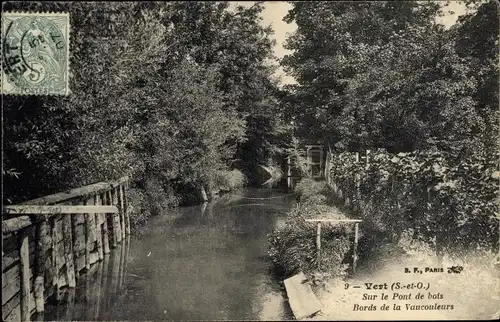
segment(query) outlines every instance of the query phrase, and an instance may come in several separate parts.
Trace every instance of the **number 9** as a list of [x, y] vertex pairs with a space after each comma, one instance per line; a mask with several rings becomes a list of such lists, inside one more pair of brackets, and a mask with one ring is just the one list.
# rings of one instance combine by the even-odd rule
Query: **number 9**
[[345, 289], [348, 289], [349, 288], [349, 284], [347, 283], [345, 283]]

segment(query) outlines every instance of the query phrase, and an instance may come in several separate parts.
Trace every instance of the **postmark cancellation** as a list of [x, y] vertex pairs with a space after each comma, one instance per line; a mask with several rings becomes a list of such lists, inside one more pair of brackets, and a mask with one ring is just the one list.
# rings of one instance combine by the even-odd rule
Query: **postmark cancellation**
[[67, 95], [69, 91], [68, 81], [69, 69], [69, 46], [70, 26], [68, 13], [32, 13], [8, 12], [2, 14], [2, 93], [17, 95]]

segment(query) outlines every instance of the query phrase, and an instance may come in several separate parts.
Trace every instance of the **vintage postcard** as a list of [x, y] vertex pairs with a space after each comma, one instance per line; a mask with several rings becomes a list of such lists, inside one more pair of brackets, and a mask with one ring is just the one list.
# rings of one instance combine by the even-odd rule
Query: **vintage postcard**
[[2, 3], [2, 321], [252, 321], [489, 320], [500, 319], [499, 8], [497, 0], [476, 1], [102, 1], [32, 2], [10, 1]]
[[2, 94], [31, 95], [68, 95], [69, 49], [69, 17], [68, 13], [16, 12], [2, 12], [2, 55], [3, 59], [2, 78]]

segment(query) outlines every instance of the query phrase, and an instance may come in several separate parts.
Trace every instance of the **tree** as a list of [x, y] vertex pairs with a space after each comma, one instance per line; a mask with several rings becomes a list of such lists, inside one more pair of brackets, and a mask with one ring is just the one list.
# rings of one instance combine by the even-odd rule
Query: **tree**
[[[448, 31], [434, 21], [441, 12], [440, 6], [435, 3], [400, 2], [354, 3], [320, 2], [316, 3], [296, 3], [285, 19], [298, 23], [297, 33], [288, 39], [288, 48], [296, 51], [284, 58], [282, 64], [299, 80], [299, 86], [295, 86], [291, 95], [298, 101], [295, 116], [300, 128], [305, 129], [318, 139], [323, 133], [340, 150], [351, 150], [384, 148], [390, 151], [409, 151], [419, 149], [439, 149], [457, 157], [482, 151], [490, 144], [484, 136], [492, 137], [495, 122], [481, 110], [479, 89], [486, 90], [482, 84], [486, 80], [479, 72], [478, 62], [489, 61], [479, 57], [475, 60], [461, 51], [457, 42], [457, 30]], [[493, 37], [478, 37], [480, 44], [468, 48], [484, 48], [490, 54], [495, 51]], [[494, 86], [494, 79], [498, 79], [496, 70], [490, 69], [490, 86]], [[486, 20], [493, 20], [493, 13]], [[491, 111], [495, 105], [490, 103]]]

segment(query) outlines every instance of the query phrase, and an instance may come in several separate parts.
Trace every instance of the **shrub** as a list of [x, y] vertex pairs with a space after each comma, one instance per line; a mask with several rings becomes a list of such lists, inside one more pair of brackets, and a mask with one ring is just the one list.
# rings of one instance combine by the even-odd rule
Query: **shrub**
[[136, 188], [130, 188], [127, 192], [128, 202], [127, 206], [129, 212], [131, 229], [135, 231], [141, 226], [145, 224], [151, 216], [151, 211], [144, 191]]
[[311, 198], [317, 199], [315, 203], [324, 203], [318, 199], [326, 198], [329, 194], [329, 188], [325, 181], [317, 181], [313, 179], [309, 178], [302, 178], [295, 188], [295, 193], [300, 201], [304, 202]]
[[[318, 261], [316, 243], [316, 226], [312, 223], [305, 222], [305, 219], [319, 216], [317, 214], [331, 212], [332, 208], [323, 204], [306, 203], [295, 209], [289, 213], [289, 217], [282, 229], [277, 229], [268, 235], [270, 257], [277, 270], [286, 278], [301, 271], [309, 275], [317, 275], [318, 265]], [[350, 248], [350, 242], [348, 236], [348, 228], [339, 225], [331, 226], [324, 225], [322, 232], [322, 250], [320, 262], [321, 266], [321, 271], [331, 276], [341, 276], [345, 275], [347, 267], [344, 263], [344, 259]]]
[[239, 170], [235, 169], [230, 171], [224, 170], [220, 170], [215, 173], [214, 183], [213, 181], [214, 190], [227, 191], [233, 191], [241, 188], [245, 186], [247, 181], [245, 175]]
[[[445, 250], [451, 253], [462, 254], [469, 250], [493, 249], [498, 242], [498, 222], [496, 218], [498, 206], [494, 201], [498, 191], [498, 181], [495, 177], [496, 163], [497, 157], [472, 156], [455, 160], [445, 153], [426, 151], [408, 153], [390, 154], [384, 151], [378, 151], [371, 156], [368, 169], [364, 164], [354, 162], [354, 153], [343, 153], [333, 158], [331, 178], [342, 191], [343, 195], [350, 198], [355, 208], [362, 209], [362, 215], [377, 228], [388, 233], [394, 241], [399, 241], [404, 234], [411, 231], [412, 238], [427, 243], [436, 251], [441, 252]], [[357, 174], [360, 178], [358, 192], [355, 186]]]
[[162, 214], [168, 209], [177, 206], [179, 201], [177, 197], [174, 195], [173, 190], [170, 185], [162, 184], [158, 179], [154, 178], [152, 179], [147, 179], [143, 186], [139, 186], [129, 189], [128, 193], [130, 212], [130, 217], [131, 227], [135, 230], [146, 223], [151, 216], [156, 216]]

